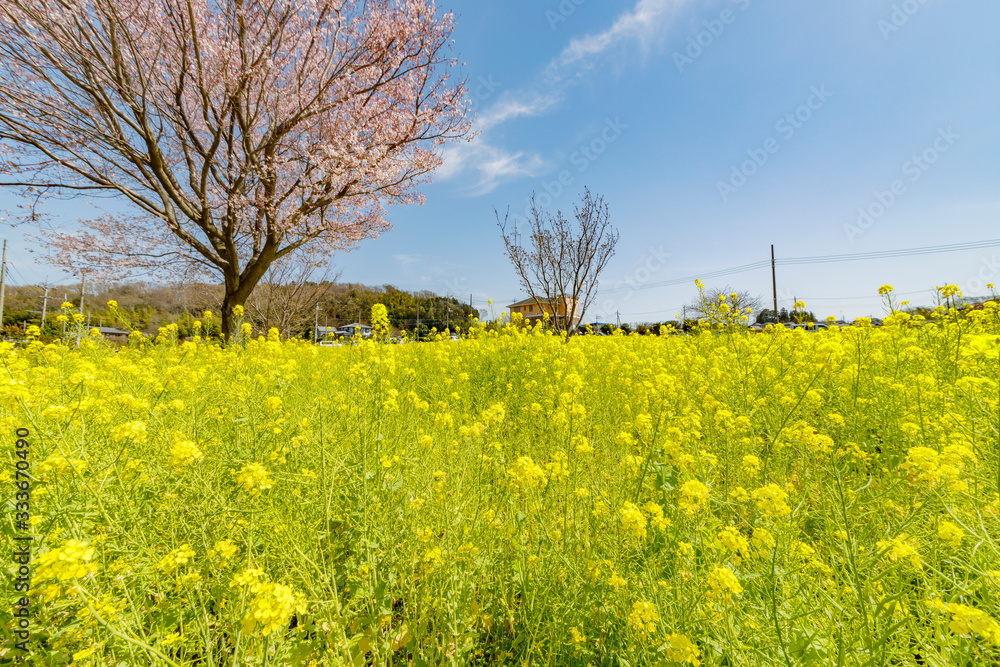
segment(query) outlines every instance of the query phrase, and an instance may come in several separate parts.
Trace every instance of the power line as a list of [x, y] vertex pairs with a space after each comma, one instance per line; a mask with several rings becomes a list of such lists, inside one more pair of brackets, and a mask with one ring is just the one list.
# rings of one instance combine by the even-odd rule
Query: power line
[[777, 260], [777, 264], [788, 265], [809, 264], [880, 259], [929, 254], [936, 254], [994, 247], [1000, 246], [1000, 239], [993, 239], [966, 243], [952, 244], [863, 253], [791, 258]]
[[[954, 252], [995, 247], [1000, 247], [1000, 239], [992, 239], [965, 243], [930, 246], [863, 253], [785, 258], [775, 260], [776, 264], [785, 266], [868, 260]], [[599, 294], [613, 294], [658, 288], [693, 282], [696, 279], [708, 279], [756, 270], [770, 266], [771, 262], [766, 260], [759, 262], [663, 281], [641, 285], [629, 286], [598, 290]]]
[[628, 316], [647, 315], [652, 315], [672, 312], [678, 314], [678, 312], [684, 308], [684, 305], [676, 306], [676, 307], [653, 311], [640, 312], [636, 313], [629, 312], [622, 314], [627, 314]]
[[770, 266], [770, 261], [763, 261], [754, 263], [710, 272], [706, 272], [695, 275], [642, 285], [621, 287], [597, 291], [601, 294], [606, 294], [625, 293], [637, 290], [642, 290], [676, 285], [690, 283], [697, 279], [709, 279], [756, 270]]
[[23, 276], [17, 268], [12, 262], [8, 262], [12, 271], [16, 273], [20, 281], [24, 286], [28, 286], [30, 283]]
[[[832, 301], [851, 300], [860, 300], [865, 299], [872, 300], [876, 299], [881, 300], [882, 296], [876, 295], [841, 297], [800, 297], [801, 300], [806, 302], [828, 300]], [[893, 296], [907, 296], [920, 294], [924, 294], [934, 291], [932, 290], [927, 289], [908, 292], [893, 292]]]

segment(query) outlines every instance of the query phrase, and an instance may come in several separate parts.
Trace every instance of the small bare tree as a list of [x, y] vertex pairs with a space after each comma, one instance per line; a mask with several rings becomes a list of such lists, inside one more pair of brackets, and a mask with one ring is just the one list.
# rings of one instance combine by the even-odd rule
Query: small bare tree
[[[557, 331], [567, 331], [571, 336], [595, 297], [599, 276], [614, 253], [619, 236], [618, 231], [610, 224], [608, 207], [602, 196], [594, 196], [585, 188], [579, 205], [574, 205], [575, 222], [568, 221], [559, 210], [554, 215], [540, 210], [534, 192], [530, 200], [527, 239], [511, 221], [509, 209], [502, 222], [495, 211], [507, 254], [528, 294], [539, 305], [547, 304], [553, 311], [552, 323]], [[564, 308], [565, 316], [558, 314]]]
[[738, 290], [728, 285], [722, 288], [705, 288], [704, 293], [704, 299], [697, 298], [687, 306], [688, 316], [697, 319], [709, 316], [710, 313], [706, 311], [706, 304], [719, 304], [720, 296], [724, 296], [731, 309], [743, 312], [749, 308], [748, 319], [753, 320], [753, 315], [761, 310], [763, 301], [759, 295], [754, 295], [745, 290]]
[[280, 261], [272, 264], [257, 288], [247, 300], [247, 312], [251, 319], [265, 331], [273, 327], [278, 329], [284, 337], [295, 336], [313, 325], [317, 305], [328, 296], [341, 274], [337, 273], [331, 277], [327, 268], [320, 276], [315, 276], [315, 269], [306, 263], [289, 261]]

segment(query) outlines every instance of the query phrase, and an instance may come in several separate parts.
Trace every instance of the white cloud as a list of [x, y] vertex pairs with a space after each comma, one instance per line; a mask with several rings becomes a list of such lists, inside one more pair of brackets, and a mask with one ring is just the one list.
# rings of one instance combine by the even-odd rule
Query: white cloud
[[401, 254], [395, 254], [391, 257], [403, 266], [413, 263], [417, 262], [421, 259], [415, 255]]
[[478, 118], [478, 126], [480, 130], [485, 131], [510, 119], [525, 116], [535, 116], [545, 112], [557, 105], [562, 99], [561, 91], [550, 91], [544, 94], [530, 91], [520, 99], [513, 96], [507, 96]]
[[638, 41], [645, 46], [655, 36], [663, 32], [675, 12], [684, 6], [690, 4], [691, 0], [640, 0], [632, 10], [620, 15], [610, 28], [600, 33], [572, 40], [554, 63], [561, 69], [585, 60], [594, 58], [627, 42]]
[[442, 178], [448, 178], [468, 170], [474, 170], [478, 175], [476, 183], [468, 189], [471, 195], [480, 195], [490, 192], [504, 182], [522, 177], [531, 177], [540, 174], [546, 166], [545, 160], [538, 153], [527, 154], [523, 152], [512, 153], [486, 142], [481, 136], [469, 143], [453, 145], [445, 148], [442, 153], [444, 163], [437, 173]]
[[639, 0], [634, 8], [620, 15], [608, 29], [602, 32], [574, 39], [542, 71], [535, 84], [502, 96], [500, 100], [478, 117], [477, 128], [480, 133], [472, 142], [450, 146], [443, 150], [444, 163], [437, 173], [440, 178], [447, 179], [471, 170], [478, 172], [478, 182], [469, 190], [475, 195], [487, 193], [505, 181], [538, 175], [548, 164], [537, 153], [511, 152], [487, 142], [483, 137], [490, 129], [513, 119], [540, 115], [556, 108], [562, 103], [567, 89], [603, 55], [636, 41], [645, 47], [652, 38], [665, 30], [676, 11], [694, 0]]

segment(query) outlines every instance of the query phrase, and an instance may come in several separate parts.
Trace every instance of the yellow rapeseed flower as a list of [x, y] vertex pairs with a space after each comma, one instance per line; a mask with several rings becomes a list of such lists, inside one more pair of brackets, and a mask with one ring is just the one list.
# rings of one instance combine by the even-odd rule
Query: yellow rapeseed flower
[[83, 578], [97, 572], [97, 564], [89, 562], [94, 558], [95, 548], [88, 543], [73, 539], [69, 539], [59, 547], [43, 553], [36, 559], [33, 577], [40, 582], [49, 579], [60, 581]]
[[170, 552], [162, 559], [157, 563], [156, 568], [169, 573], [180, 567], [188, 564], [195, 555], [194, 550], [186, 543]]
[[655, 631], [656, 623], [660, 619], [655, 607], [651, 602], [644, 600], [639, 600], [633, 603], [630, 613], [628, 615], [628, 621], [632, 629], [641, 633], [651, 633]]
[[937, 531], [938, 538], [943, 541], [949, 543], [952, 548], [957, 548], [961, 545], [964, 535], [964, 531], [957, 525], [949, 521], [940, 521]]
[[261, 463], [251, 463], [244, 466], [235, 476], [242, 490], [246, 492], [252, 497], [258, 496], [261, 492], [274, 486], [274, 482], [271, 478], [269, 473]]
[[732, 570], [726, 567], [716, 567], [710, 573], [707, 580], [709, 590], [707, 596], [721, 601], [730, 602], [734, 596], [739, 596], [744, 591], [738, 579]]
[[254, 596], [242, 621], [242, 629], [244, 633], [251, 633], [255, 632], [263, 636], [269, 635], [282, 629], [286, 629], [293, 614], [297, 613], [304, 614], [307, 606], [305, 598], [288, 586], [276, 583], [261, 583], [254, 591]]
[[791, 513], [791, 509], [787, 503], [788, 495], [783, 489], [776, 484], [771, 483], [752, 492], [752, 496], [755, 503], [760, 511], [770, 516], [778, 518], [786, 516]]

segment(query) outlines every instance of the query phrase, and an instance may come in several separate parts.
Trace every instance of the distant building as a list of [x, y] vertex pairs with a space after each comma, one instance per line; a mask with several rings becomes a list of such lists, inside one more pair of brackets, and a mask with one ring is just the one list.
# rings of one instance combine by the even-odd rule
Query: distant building
[[337, 333], [337, 328], [333, 327], [323, 326], [317, 326], [316, 336], [317, 340], [321, 340], [339, 335], [341, 335]]
[[340, 337], [352, 337], [359, 333], [362, 337], [367, 338], [372, 335], [372, 328], [368, 325], [357, 323], [350, 324], [338, 327], [320, 326], [316, 327], [316, 334], [317, 340], [321, 340]]
[[[540, 299], [529, 298], [515, 303], [508, 306], [512, 317], [516, 313], [521, 314], [525, 321], [532, 324], [541, 319], [548, 313], [549, 317], [557, 316], [565, 321], [569, 312], [573, 310], [575, 301], [569, 297], [563, 296], [562, 298], [551, 301]], [[574, 327], [579, 325], [581, 318], [578, 311], [569, 326]]]
[[123, 341], [128, 339], [129, 332], [110, 327], [97, 326], [99, 327], [92, 327], [97, 330], [103, 338], [113, 341]]
[[325, 327], [318, 327], [318, 333], [321, 339], [328, 335], [344, 337], [352, 337], [358, 334], [365, 338], [372, 336], [372, 330], [371, 326], [359, 323], [354, 323], [335, 328]]

